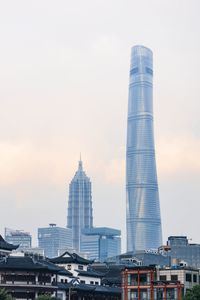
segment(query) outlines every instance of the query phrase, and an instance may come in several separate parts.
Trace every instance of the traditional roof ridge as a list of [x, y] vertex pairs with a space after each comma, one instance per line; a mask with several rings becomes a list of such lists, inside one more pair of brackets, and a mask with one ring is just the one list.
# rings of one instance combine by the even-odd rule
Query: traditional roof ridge
[[[89, 260], [84, 258], [80, 256], [76, 253], [71, 253], [67, 251], [66, 250], [63, 254], [57, 257], [51, 258], [49, 258], [49, 261], [55, 263], [60, 263], [64, 262], [69, 263], [76, 263], [88, 265], [88, 264], [92, 264], [93, 262], [93, 260]], [[69, 256], [66, 256], [67, 255]]]
[[0, 235], [0, 249], [9, 251], [15, 250], [20, 246], [18, 245], [14, 245], [7, 242], [6, 242], [4, 238]]
[[56, 265], [46, 260], [37, 259], [37, 258], [30, 256], [9, 256], [2, 258], [0, 261], [0, 270], [26, 270], [45, 271], [47, 272], [61, 274], [70, 277], [72, 276], [72, 273], [66, 270], [62, 267]]
[[105, 276], [105, 274], [98, 272], [95, 271], [91, 269], [87, 270], [74, 270], [78, 272], [78, 276], [79, 276], [83, 275], [81, 276], [92, 277], [101, 278]]

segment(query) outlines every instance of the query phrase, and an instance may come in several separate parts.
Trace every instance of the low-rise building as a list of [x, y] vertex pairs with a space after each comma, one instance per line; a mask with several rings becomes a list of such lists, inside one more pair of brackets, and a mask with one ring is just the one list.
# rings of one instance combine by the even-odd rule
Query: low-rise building
[[177, 266], [175, 267], [162, 269], [157, 269], [157, 279], [161, 281], [178, 281], [182, 284], [184, 285], [184, 295], [188, 289], [192, 289], [195, 285], [199, 285], [200, 284], [199, 277], [199, 270], [194, 268]]
[[63, 267], [67, 270], [71, 272], [73, 276], [77, 278], [80, 282], [81, 283], [95, 285], [100, 285], [101, 283], [101, 279], [103, 275], [102, 273], [92, 270], [94, 269], [89, 269], [89, 265], [91, 265], [93, 261], [81, 257], [75, 253], [64, 252], [61, 256], [55, 258], [49, 259], [49, 261], [59, 266]]
[[168, 252], [171, 258], [172, 264], [173, 265], [174, 258], [175, 259], [185, 262], [188, 266], [196, 268], [200, 268], [200, 244], [189, 243], [187, 236], [171, 236], [169, 237], [168, 238], [167, 245], [169, 248]]
[[121, 288], [101, 285], [102, 274], [94, 270], [89, 268], [90, 261], [83, 258], [75, 254], [66, 253], [62, 256], [51, 260], [37, 254], [28, 254], [20, 252], [18, 253], [10, 253], [18, 247], [7, 243], [0, 235], [0, 288], [4, 288], [9, 294], [17, 300], [27, 299], [31, 300], [36, 299], [39, 295], [47, 293], [62, 300], [66, 300], [70, 299], [77, 300], [95, 299], [102, 300], [121, 300]]
[[122, 300], [130, 300], [134, 299], [141, 300], [145, 299], [152, 300], [166, 299], [171, 300], [182, 300], [184, 289], [184, 285], [179, 282], [181, 281], [175, 280], [171, 281], [163, 280], [159, 280], [157, 273], [157, 269], [154, 267], [128, 267], [123, 271], [122, 276], [123, 276], [122, 283]]

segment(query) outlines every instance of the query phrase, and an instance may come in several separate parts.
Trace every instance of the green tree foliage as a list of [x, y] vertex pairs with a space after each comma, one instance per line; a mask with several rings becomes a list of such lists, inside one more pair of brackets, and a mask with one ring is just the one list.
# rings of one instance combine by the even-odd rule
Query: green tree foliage
[[12, 299], [11, 295], [8, 294], [5, 289], [0, 289], [0, 300], [12, 300]]
[[197, 285], [195, 286], [190, 290], [187, 291], [185, 296], [184, 299], [185, 300], [200, 300], [200, 285]]

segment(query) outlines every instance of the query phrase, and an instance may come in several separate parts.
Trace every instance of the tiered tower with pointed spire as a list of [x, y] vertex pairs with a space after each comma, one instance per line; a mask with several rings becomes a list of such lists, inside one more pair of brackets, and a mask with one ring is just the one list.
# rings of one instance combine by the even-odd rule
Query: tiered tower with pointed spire
[[80, 159], [77, 171], [69, 186], [69, 193], [68, 210], [67, 223], [67, 227], [72, 229], [72, 243], [73, 247], [76, 251], [80, 251], [80, 243], [81, 231], [85, 228], [89, 228], [93, 227], [93, 214], [92, 205], [91, 186], [91, 182], [83, 170], [83, 166], [82, 161], [80, 156]]

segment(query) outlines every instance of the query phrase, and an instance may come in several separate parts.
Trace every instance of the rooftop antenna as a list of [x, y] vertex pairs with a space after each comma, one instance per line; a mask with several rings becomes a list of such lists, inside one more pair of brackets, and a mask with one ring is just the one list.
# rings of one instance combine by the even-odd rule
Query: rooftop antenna
[[82, 162], [81, 153], [80, 151], [80, 156], [79, 165], [79, 169], [82, 170]]

